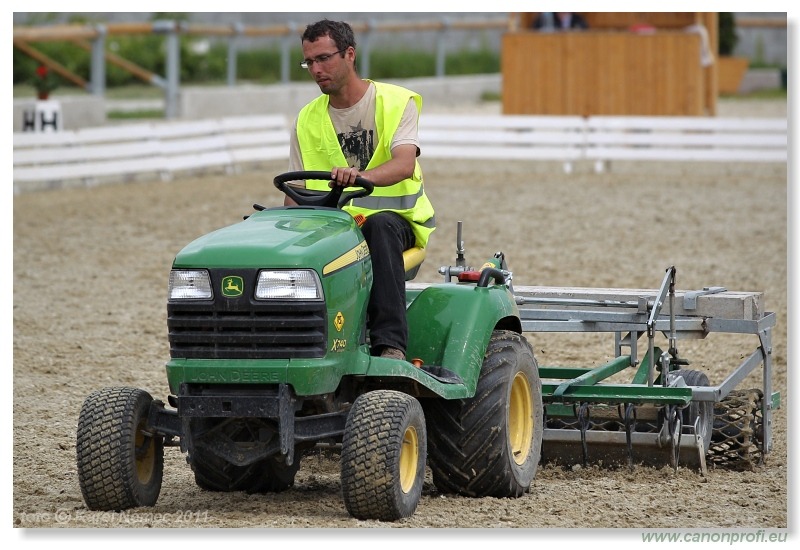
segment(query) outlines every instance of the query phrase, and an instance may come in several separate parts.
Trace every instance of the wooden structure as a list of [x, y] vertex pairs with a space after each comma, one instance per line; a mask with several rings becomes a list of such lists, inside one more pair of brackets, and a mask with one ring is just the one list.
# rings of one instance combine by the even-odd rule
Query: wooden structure
[[717, 82], [717, 64], [702, 61], [716, 61], [718, 34], [717, 14], [712, 12], [583, 13], [590, 29], [577, 31], [539, 32], [531, 28], [536, 13], [514, 14], [502, 46], [503, 114], [556, 115], [643, 115], [701, 116], [716, 114]]

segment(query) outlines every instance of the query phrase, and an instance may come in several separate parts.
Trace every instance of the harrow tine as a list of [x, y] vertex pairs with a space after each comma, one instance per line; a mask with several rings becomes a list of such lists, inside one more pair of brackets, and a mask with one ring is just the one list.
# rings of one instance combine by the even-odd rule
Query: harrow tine
[[636, 420], [636, 410], [634, 404], [630, 403], [625, 406], [624, 417], [623, 417], [626, 435], [626, 440], [628, 456], [628, 465], [631, 470], [634, 466], [633, 455], [632, 431]]
[[577, 415], [581, 434], [581, 440], [583, 455], [583, 465], [586, 466], [588, 462], [588, 447], [586, 439], [586, 432], [589, 427], [589, 407], [588, 403], [584, 402], [580, 404]]

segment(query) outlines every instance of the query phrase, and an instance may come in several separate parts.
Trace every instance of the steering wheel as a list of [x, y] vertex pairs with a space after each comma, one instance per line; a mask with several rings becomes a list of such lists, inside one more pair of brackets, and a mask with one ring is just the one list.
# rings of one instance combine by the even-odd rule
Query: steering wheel
[[350, 200], [371, 194], [375, 185], [370, 181], [360, 176], [356, 177], [354, 185], [363, 189], [343, 194], [344, 188], [336, 185], [329, 192], [295, 188], [287, 184], [288, 181], [305, 180], [331, 180], [331, 173], [323, 171], [296, 171], [280, 174], [274, 178], [273, 182], [276, 187], [301, 206], [330, 207], [340, 208]]

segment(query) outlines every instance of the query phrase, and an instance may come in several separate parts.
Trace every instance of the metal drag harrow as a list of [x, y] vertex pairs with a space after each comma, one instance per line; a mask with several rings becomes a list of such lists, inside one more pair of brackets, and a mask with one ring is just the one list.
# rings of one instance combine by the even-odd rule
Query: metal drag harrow
[[[675, 292], [676, 267], [669, 267], [658, 291], [583, 288], [513, 287], [524, 332], [606, 332], [615, 334], [614, 359], [594, 368], [539, 366], [545, 410], [542, 460], [570, 465], [595, 463], [612, 464], [686, 465], [707, 474], [707, 461], [718, 467], [748, 468], [763, 461], [771, 448], [771, 411], [780, 406], [780, 396], [771, 389], [771, 331], [775, 324], [775, 313], [763, 313], [762, 293], [730, 292], [718, 286], [696, 291]], [[677, 342], [681, 339], [701, 339], [713, 332], [757, 335], [759, 345], [717, 385], [712, 386], [705, 373], [687, 368], [688, 362], [678, 355]], [[763, 365], [763, 387], [755, 390], [736, 390], [736, 386], [759, 365]], [[659, 333], [667, 339], [666, 352], [655, 343]], [[645, 354], [640, 360], [639, 340], [645, 335]], [[610, 382], [624, 377], [626, 370], [634, 372], [627, 382]]]

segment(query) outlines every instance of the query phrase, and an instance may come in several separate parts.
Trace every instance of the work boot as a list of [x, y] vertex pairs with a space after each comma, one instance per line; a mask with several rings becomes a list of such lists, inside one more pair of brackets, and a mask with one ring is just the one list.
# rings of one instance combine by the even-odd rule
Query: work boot
[[384, 358], [394, 359], [401, 360], [405, 360], [405, 356], [404, 352], [398, 349], [390, 347], [385, 347], [381, 353], [381, 357]]

